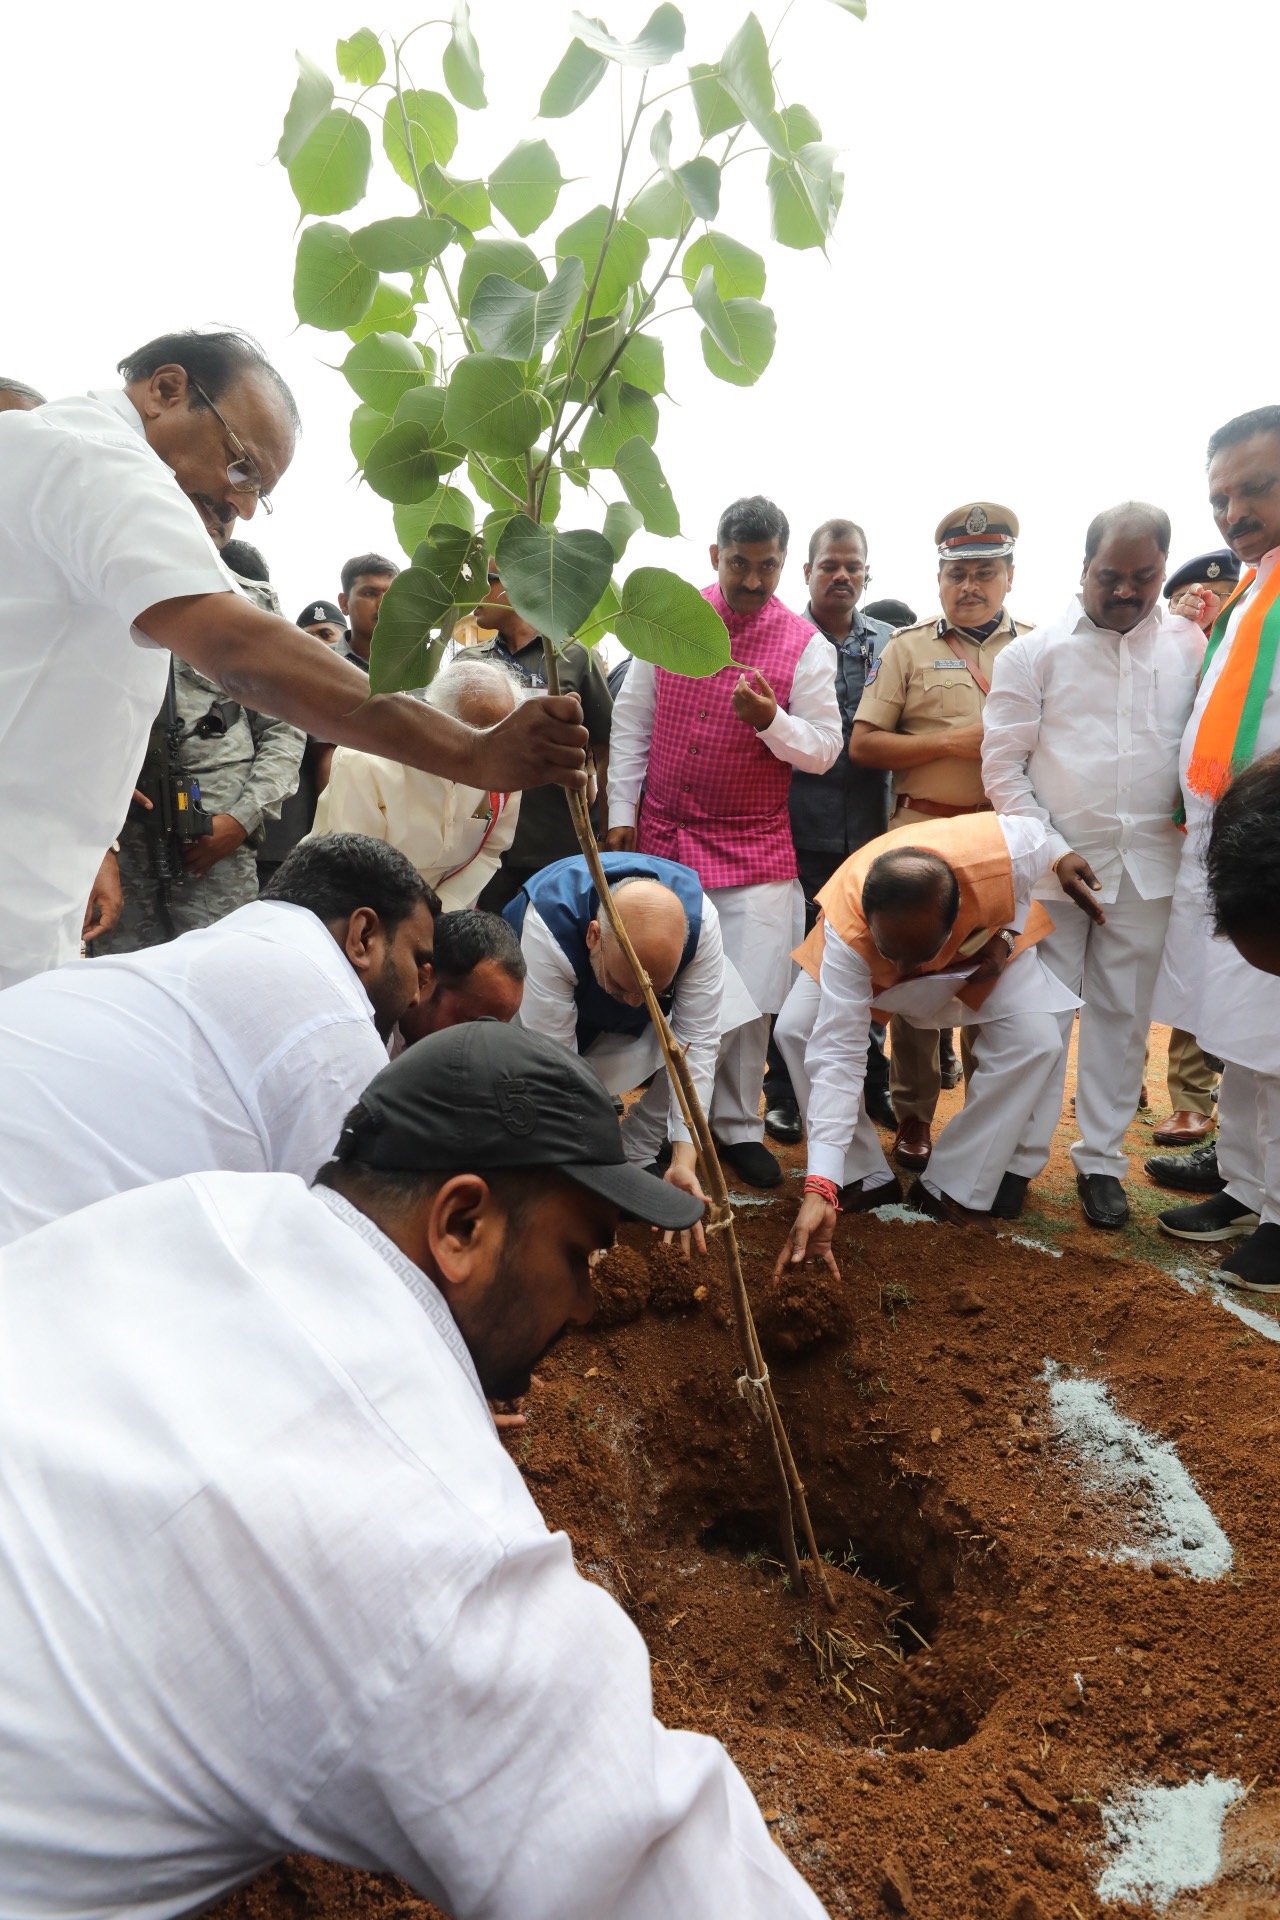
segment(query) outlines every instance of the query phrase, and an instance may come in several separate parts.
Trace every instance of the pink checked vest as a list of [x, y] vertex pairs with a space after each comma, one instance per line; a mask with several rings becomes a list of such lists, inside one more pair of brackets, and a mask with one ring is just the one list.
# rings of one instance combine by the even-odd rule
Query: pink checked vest
[[[731, 701], [740, 666], [730, 664], [711, 677], [696, 680], [656, 668], [656, 703], [645, 790], [638, 823], [638, 850], [692, 866], [705, 887], [738, 887], [793, 879], [797, 871], [788, 810], [791, 772], [733, 712]], [[715, 584], [702, 592], [728, 626], [734, 661], [758, 669], [768, 681], [782, 710], [789, 707], [795, 668], [815, 629], [774, 598], [753, 615], [733, 614]]]

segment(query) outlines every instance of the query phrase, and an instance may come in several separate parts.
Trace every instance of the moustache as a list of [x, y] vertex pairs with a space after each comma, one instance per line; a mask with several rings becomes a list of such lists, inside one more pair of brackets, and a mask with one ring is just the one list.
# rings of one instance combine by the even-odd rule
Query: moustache
[[1229, 540], [1247, 536], [1261, 531], [1260, 523], [1255, 520], [1247, 520], [1229, 528], [1227, 536]]

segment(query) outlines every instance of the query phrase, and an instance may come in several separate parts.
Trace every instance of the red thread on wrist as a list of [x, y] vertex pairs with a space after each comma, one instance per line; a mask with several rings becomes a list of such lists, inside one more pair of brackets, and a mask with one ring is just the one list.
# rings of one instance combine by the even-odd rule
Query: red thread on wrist
[[834, 1182], [816, 1175], [806, 1175], [804, 1182], [803, 1191], [805, 1195], [812, 1193], [820, 1197], [838, 1213], [842, 1211], [840, 1200], [840, 1191]]

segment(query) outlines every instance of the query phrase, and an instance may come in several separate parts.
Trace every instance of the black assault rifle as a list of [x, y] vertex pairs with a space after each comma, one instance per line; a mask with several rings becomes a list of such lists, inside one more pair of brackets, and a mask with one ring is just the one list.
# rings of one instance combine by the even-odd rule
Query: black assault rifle
[[202, 807], [199, 780], [180, 771], [177, 750], [185, 729], [178, 713], [174, 669], [171, 658], [164, 707], [151, 728], [147, 750], [137, 785], [151, 804], [151, 808], [136, 808], [148, 840], [161, 921], [171, 938], [176, 933], [169, 902], [173, 886], [185, 884], [186, 872], [182, 856], [184, 844], [212, 832], [212, 816]]

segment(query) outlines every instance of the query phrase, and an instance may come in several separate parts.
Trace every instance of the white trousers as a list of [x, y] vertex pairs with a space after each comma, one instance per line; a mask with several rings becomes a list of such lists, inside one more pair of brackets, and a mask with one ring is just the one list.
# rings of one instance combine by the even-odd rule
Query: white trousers
[[[942, 1193], [972, 1210], [987, 1211], [1006, 1172], [1039, 1173], [1048, 1159], [1047, 1149], [1036, 1165], [1029, 1165], [1023, 1143], [1031, 1113], [1053, 1082], [1061, 1055], [1063, 1017], [1047, 1012], [1023, 1011], [972, 1024], [967, 1028], [975, 1062], [962, 1109], [941, 1131], [922, 1182], [935, 1196]], [[810, 1084], [805, 1068], [805, 1047], [817, 1014], [819, 984], [802, 971], [778, 1019], [776, 1033], [806, 1124]], [[854, 1136], [846, 1152], [844, 1184], [862, 1180], [874, 1186], [894, 1178], [874, 1125], [869, 1119], [862, 1101]]]
[[1280, 1077], [1259, 1074], [1230, 1061], [1225, 1066], [1219, 1090], [1217, 1152], [1219, 1169], [1226, 1182], [1227, 1196], [1259, 1214], [1262, 1224], [1280, 1224]]
[[[1044, 965], [1085, 1001], [1080, 1016], [1076, 1082], [1076, 1118], [1081, 1137], [1073, 1143], [1070, 1153], [1078, 1174], [1125, 1178], [1129, 1167], [1122, 1141], [1138, 1107], [1155, 982], [1159, 970], [1171, 899], [1142, 899], [1126, 872], [1122, 874], [1118, 900], [1104, 904], [1105, 923], [1099, 926], [1070, 901], [1053, 902], [1055, 928], [1038, 947]], [[1047, 1160], [1055, 1128], [1061, 1115], [1071, 1032], [1071, 1017], [1061, 1019], [1062, 1047], [1056, 1078], [1033, 1114], [1025, 1148], [1039, 1169]]]
[[748, 887], [706, 889], [718, 911], [725, 954], [737, 969], [760, 1015], [725, 1036], [718, 1056], [714, 1091], [709, 1119], [715, 1136], [727, 1144], [764, 1140], [761, 1098], [770, 1031], [770, 1015], [781, 1008], [794, 967], [789, 956], [803, 936], [803, 895], [797, 880]]

